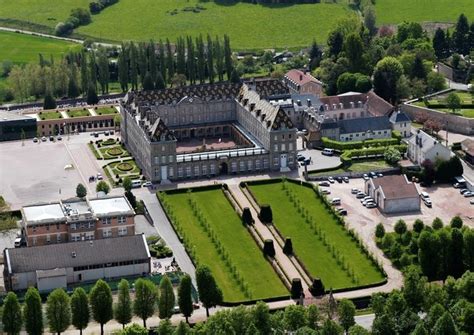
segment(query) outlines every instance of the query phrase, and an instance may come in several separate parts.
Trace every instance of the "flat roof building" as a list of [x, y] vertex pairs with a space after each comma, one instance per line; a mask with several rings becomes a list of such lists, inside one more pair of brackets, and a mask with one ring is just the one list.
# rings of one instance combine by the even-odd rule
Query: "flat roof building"
[[37, 122], [35, 118], [27, 116], [12, 112], [0, 110], [0, 141], [19, 140], [23, 138], [32, 138], [36, 136], [37, 130]]
[[69, 285], [84, 282], [93, 282], [102, 278], [118, 278], [128, 276], [138, 276], [149, 275], [151, 268], [150, 261], [151, 257], [145, 238], [143, 234], [130, 236], [92, 241], [83, 241], [70, 243], [56, 244], [26, 248], [8, 248], [3, 251], [5, 261], [4, 274], [5, 286], [7, 290], [25, 290], [29, 287], [36, 287], [41, 291], [49, 291], [60, 287], [65, 288]]

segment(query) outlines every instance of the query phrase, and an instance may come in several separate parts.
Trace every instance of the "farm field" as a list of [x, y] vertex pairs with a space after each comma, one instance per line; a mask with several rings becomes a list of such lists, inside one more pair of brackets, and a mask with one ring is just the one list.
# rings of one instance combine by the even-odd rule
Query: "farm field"
[[47, 38], [16, 33], [0, 31], [0, 62], [7, 60], [17, 63], [38, 62], [39, 58], [38, 54], [41, 53], [48, 60], [52, 54], [54, 58], [58, 59], [69, 51], [80, 50], [80, 46], [74, 43]]
[[397, 24], [404, 21], [427, 22], [450, 22], [455, 23], [460, 14], [463, 13], [469, 17], [472, 21], [472, 13], [474, 13], [474, 1], [470, 0], [455, 0], [457, 1], [448, 0], [377, 0], [375, 5], [378, 24]]
[[[358, 246], [343, 226], [339, 225], [334, 217], [325, 207], [322, 200], [318, 198], [312, 188], [303, 186], [289, 182], [278, 182], [272, 183], [251, 185], [247, 186], [260, 204], [266, 203], [271, 205], [273, 213], [273, 223], [284, 237], [291, 237], [295, 254], [302, 261], [312, 277], [320, 277], [326, 289], [342, 289], [378, 283], [384, 281], [384, 276], [375, 265]], [[309, 220], [303, 219], [302, 210], [297, 210], [296, 201], [300, 207], [307, 211], [306, 217]]]
[[[223, 193], [221, 189], [201, 190], [195, 189], [190, 193], [186, 192], [169, 194], [162, 192], [158, 195], [164, 203], [165, 208], [172, 219], [173, 224], [187, 242], [193, 249], [191, 256], [201, 264], [209, 266], [218, 284], [222, 290], [225, 302], [237, 302], [256, 299], [261, 299], [288, 295], [288, 291], [272, 267], [265, 259], [262, 252], [242, 223]], [[248, 288], [250, 294], [245, 294], [232, 272], [231, 267], [235, 268]], [[208, 224], [207, 233], [195, 214], [189, 198], [202, 214], [201, 218], [205, 218]], [[220, 242], [221, 248], [217, 246], [208, 235], [211, 230], [215, 240]], [[223, 253], [227, 253], [230, 260], [227, 265], [222, 256]]]

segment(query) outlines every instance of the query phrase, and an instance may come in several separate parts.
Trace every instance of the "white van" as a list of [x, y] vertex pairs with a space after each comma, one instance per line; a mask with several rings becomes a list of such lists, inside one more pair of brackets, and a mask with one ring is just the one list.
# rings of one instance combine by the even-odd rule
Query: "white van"
[[331, 200], [331, 204], [334, 205], [340, 205], [341, 203], [341, 199], [339, 198], [334, 198]]
[[326, 148], [324, 148], [324, 150], [322, 152], [323, 155], [329, 156], [333, 156], [334, 152], [334, 149]]
[[141, 187], [141, 180], [137, 179], [138, 180], [132, 180], [131, 185], [132, 183], [132, 188], [136, 188]]

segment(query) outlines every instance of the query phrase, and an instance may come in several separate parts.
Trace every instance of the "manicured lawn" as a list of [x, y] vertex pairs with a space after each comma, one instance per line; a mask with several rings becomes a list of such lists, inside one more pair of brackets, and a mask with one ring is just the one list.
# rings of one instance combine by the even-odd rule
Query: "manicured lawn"
[[[458, 115], [463, 116], [467, 118], [474, 118], [474, 109], [459, 109], [461, 110], [456, 110], [456, 113], [454, 114]], [[452, 113], [452, 110], [442, 108], [444, 109], [436, 109], [436, 110], [447, 113]]]
[[[122, 157], [126, 157], [130, 156], [130, 155], [126, 149], [119, 145], [116, 145], [112, 146], [105, 146], [98, 149], [102, 155], [103, 159], [112, 159]], [[118, 153], [121, 152], [120, 154]]]
[[96, 111], [97, 115], [101, 115], [116, 114], [118, 113], [117, 109], [114, 107], [103, 107], [95, 110], [95, 113]]
[[58, 119], [62, 118], [62, 116], [60, 112], [58, 111], [41, 111], [43, 112], [39, 112], [39, 114], [38, 114], [41, 119], [47, 120]]
[[121, 177], [129, 175], [135, 175], [140, 173], [140, 169], [139, 168], [133, 160], [127, 160], [123, 162], [125, 162], [130, 164], [134, 167], [131, 170], [127, 171], [123, 171], [117, 168], [117, 165], [121, 163], [119, 162], [115, 162], [108, 165], [106, 166], [110, 167], [114, 176], [118, 174], [120, 178]]
[[[54, 58], [58, 59], [69, 51], [80, 50], [81, 46], [77, 44], [73, 43], [46, 38], [10, 32], [6, 32], [0, 31], [0, 62], [7, 60], [17, 63], [39, 62], [39, 52], [48, 60], [52, 54]], [[0, 0], [0, 8], [2, 7], [4, 1]], [[2, 9], [0, 9], [0, 18], [2, 16]], [[7, 1], [13, 3], [17, 1]]]
[[[190, 35], [195, 37], [201, 34], [221, 37], [225, 34], [230, 36], [232, 46], [236, 50], [244, 49], [285, 48], [307, 47], [315, 37], [320, 44], [325, 43], [328, 32], [335, 24], [337, 20], [353, 13], [349, 8], [346, 1], [339, 1], [335, 4], [325, 3], [316, 4], [278, 5], [256, 5], [245, 2], [219, 1], [201, 2], [197, 0], [162, 0], [158, 1], [142, 0], [120, 0], [119, 2], [103, 10], [99, 15], [93, 16], [93, 22], [86, 26], [80, 27], [77, 31], [82, 34], [114, 40], [133, 40], [148, 41], [152, 39], [156, 40], [169, 38], [173, 42], [180, 36]], [[206, 9], [197, 12], [183, 11], [186, 7], [195, 9], [197, 5]]]
[[405, 21], [428, 22], [456, 22], [461, 12], [469, 16], [474, 12], [474, 1], [470, 0], [389, 0], [378, 0], [375, 2], [377, 21], [378, 24], [396, 24]]
[[292, 238], [294, 251], [306, 267], [312, 276], [321, 278], [326, 289], [332, 288], [336, 289], [347, 288], [377, 283], [383, 281], [384, 277], [374, 264], [358, 246], [343, 226], [339, 225], [333, 216], [325, 207], [321, 199], [316, 196], [312, 188], [302, 186], [289, 182], [285, 182], [286, 187], [308, 213], [307, 217], [311, 219], [314, 229], [305, 220], [293, 204], [283, 187], [281, 182], [269, 184], [249, 185], [250, 189], [260, 204], [265, 203], [270, 204], [273, 212], [273, 223], [283, 236]]
[[369, 172], [373, 170], [383, 169], [392, 167], [382, 159], [380, 160], [363, 160], [359, 161], [355, 160], [353, 162], [350, 166], [336, 169], [331, 171], [319, 172], [310, 172], [309, 174], [314, 176], [321, 175], [330, 175], [339, 174], [347, 172]]
[[71, 117], [80, 117], [91, 116], [90, 112], [86, 109], [85, 110], [81, 109], [76, 109], [78, 110], [71, 110], [68, 112], [66, 113]]
[[[215, 190], [195, 191], [191, 193], [165, 194], [165, 202], [170, 209], [167, 213], [175, 218], [174, 226], [181, 226], [183, 237], [188, 240], [199, 263], [209, 266], [222, 290], [225, 302], [234, 302], [252, 299], [260, 299], [287, 295], [288, 291], [270, 265], [264, 258], [262, 252], [253, 240], [250, 234], [242, 224], [238, 216], [220, 189]], [[247, 286], [251, 297], [245, 295], [230, 272], [229, 268], [221, 257], [216, 245], [202, 227], [194, 213], [188, 199], [189, 197], [193, 199], [213, 232], [230, 258], [230, 263], [237, 269]], [[163, 192], [158, 195], [163, 198]]]

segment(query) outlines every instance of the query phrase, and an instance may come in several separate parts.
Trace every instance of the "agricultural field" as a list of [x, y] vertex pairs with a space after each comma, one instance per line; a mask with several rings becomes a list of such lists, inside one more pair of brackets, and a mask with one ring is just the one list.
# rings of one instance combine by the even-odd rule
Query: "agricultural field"
[[455, 23], [460, 14], [463, 13], [468, 16], [469, 19], [473, 19], [472, 14], [474, 11], [474, 1], [470, 0], [402, 0], [377, 0], [375, 5], [377, 18], [377, 24], [397, 24], [404, 21], [427, 22], [441, 22], [446, 23], [448, 22]]
[[209, 266], [218, 284], [222, 290], [225, 302], [234, 302], [283, 296], [288, 295], [288, 291], [281, 280], [271, 266], [265, 259], [262, 252], [257, 245], [226, 198], [221, 188], [203, 190], [195, 189], [191, 192], [173, 193], [159, 192], [159, 196], [174, 226], [183, 239], [185, 245], [192, 258], [200, 264]]
[[40, 53], [47, 59], [49, 59], [51, 55], [58, 60], [63, 55], [70, 51], [76, 50], [80, 50], [80, 45], [74, 43], [47, 38], [10, 32], [6, 32], [0, 31], [0, 63], [6, 60], [16, 63], [38, 62]]
[[384, 276], [373, 261], [365, 254], [342, 224], [338, 224], [335, 215], [331, 213], [320, 198], [316, 194], [312, 187], [303, 186], [290, 182], [259, 183], [247, 185], [259, 204], [270, 204], [273, 212], [273, 223], [283, 237], [291, 237], [294, 251], [312, 277], [320, 277], [326, 289], [342, 289], [380, 283], [384, 280]]

